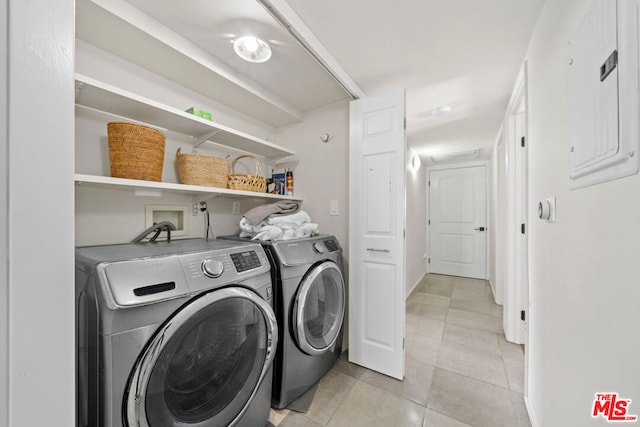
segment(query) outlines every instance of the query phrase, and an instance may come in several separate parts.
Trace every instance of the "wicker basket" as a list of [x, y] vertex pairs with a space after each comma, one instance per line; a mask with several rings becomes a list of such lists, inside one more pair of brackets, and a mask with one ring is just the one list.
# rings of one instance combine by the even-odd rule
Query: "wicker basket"
[[183, 184], [205, 186], [221, 188], [226, 188], [228, 179], [229, 169], [228, 161], [222, 158], [198, 154], [182, 154], [179, 147], [176, 154], [176, 161], [180, 182]]
[[[229, 189], [259, 192], [265, 192], [266, 186], [266, 182], [265, 178], [261, 176], [261, 169], [260, 164], [254, 156], [248, 155], [243, 155], [233, 160], [231, 167], [232, 173], [229, 174], [228, 183]], [[236, 162], [243, 158], [250, 158], [254, 160], [256, 167], [256, 175], [239, 174], [233, 173], [235, 168]]]
[[163, 133], [156, 129], [136, 124], [123, 122], [109, 122], [107, 126], [109, 153], [111, 176], [121, 178], [155, 181], [162, 181], [162, 176], [164, 159], [165, 137]]

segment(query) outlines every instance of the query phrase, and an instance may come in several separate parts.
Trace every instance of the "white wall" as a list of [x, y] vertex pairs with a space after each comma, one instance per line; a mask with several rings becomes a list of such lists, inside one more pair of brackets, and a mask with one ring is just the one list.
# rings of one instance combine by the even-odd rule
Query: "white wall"
[[[408, 297], [410, 293], [419, 283], [426, 273], [427, 268], [425, 255], [427, 252], [427, 231], [426, 227], [427, 211], [427, 202], [426, 169], [422, 164], [419, 169], [415, 170], [408, 165], [406, 177], [406, 296]], [[409, 164], [411, 161], [411, 151], [409, 151], [407, 158]]]
[[490, 268], [489, 275], [489, 279], [495, 303], [501, 305], [504, 303], [503, 292], [503, 268], [502, 261], [504, 258], [504, 250], [502, 242], [502, 238], [504, 231], [504, 224], [503, 220], [506, 209], [503, 204], [503, 176], [505, 164], [505, 146], [503, 129], [501, 127], [492, 152], [490, 180], [491, 195], [489, 201], [490, 210], [493, 214], [489, 218], [489, 234], [490, 238], [489, 253], [490, 254], [489, 263]]
[[[321, 233], [335, 235], [345, 251], [344, 256], [346, 262], [348, 258], [348, 176], [349, 153], [348, 149], [349, 127], [349, 111], [347, 102], [341, 102], [306, 113], [302, 123], [282, 128], [277, 136], [277, 143], [294, 150], [296, 154], [297, 164], [293, 164], [295, 195], [304, 198], [302, 208], [309, 213], [312, 221], [319, 224]], [[330, 215], [330, 203], [333, 199], [338, 202], [339, 212], [337, 216]], [[320, 136], [326, 133], [332, 136], [327, 143], [321, 141]]]
[[[630, 414], [640, 414], [640, 382], [637, 375], [640, 356], [640, 283], [640, 243], [640, 174], [573, 191], [568, 190], [568, 121], [566, 108], [565, 75], [567, 41], [590, 5], [585, 0], [548, 0], [536, 25], [527, 56], [528, 63], [530, 186], [529, 210], [530, 238], [530, 294], [531, 300], [528, 393], [528, 405], [535, 426], [574, 426], [605, 425], [604, 420], [590, 418], [595, 392], [619, 392], [621, 398], [631, 399]], [[557, 222], [549, 225], [539, 220], [534, 210], [538, 201], [550, 196], [557, 196]]]
[[[67, 427], [75, 425], [73, 199], [73, 107], [74, 1], [11, 0], [0, 2], [3, 18], [8, 15], [8, 76], [0, 70], [0, 79], [8, 88], [8, 108], [1, 107], [2, 122], [8, 115], [7, 128], [2, 126], [2, 155], [0, 163], [0, 198], [7, 197], [6, 203], [0, 203], [6, 211], [0, 216], [2, 261], [4, 265], [0, 282], [0, 303], [3, 318], [0, 336], [1, 358], [0, 426], [54, 426]], [[7, 46], [3, 30], [2, 43], [4, 53]], [[8, 381], [4, 374], [8, 356]], [[6, 345], [5, 326], [8, 330], [8, 351]]]

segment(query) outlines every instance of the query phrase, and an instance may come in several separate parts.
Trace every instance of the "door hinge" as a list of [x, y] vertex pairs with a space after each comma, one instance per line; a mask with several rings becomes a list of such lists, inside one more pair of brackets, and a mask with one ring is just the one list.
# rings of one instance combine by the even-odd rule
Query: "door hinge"
[[403, 351], [405, 348], [405, 339], [403, 336]]
[[604, 64], [600, 68], [600, 82], [604, 81], [611, 72], [617, 67], [618, 63], [618, 51], [614, 50], [606, 60]]
[[521, 311], [520, 315], [521, 321], [525, 321], [526, 317], [525, 310], [521, 310]]
[[522, 136], [521, 139], [521, 147], [525, 147], [525, 136]]
[[525, 234], [525, 225], [523, 222], [521, 225], [521, 234]]
[[403, 121], [404, 121], [404, 128], [406, 131], [407, 125], [406, 116]]
[[428, 225], [430, 225], [430, 218], [428, 221]]
[[430, 264], [430, 258], [428, 258], [428, 264]]
[[428, 180], [428, 185], [430, 188], [430, 180]]

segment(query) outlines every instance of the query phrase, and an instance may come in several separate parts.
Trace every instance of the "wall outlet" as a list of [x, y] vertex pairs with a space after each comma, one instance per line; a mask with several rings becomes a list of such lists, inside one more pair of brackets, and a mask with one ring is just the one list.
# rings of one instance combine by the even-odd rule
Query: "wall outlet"
[[232, 214], [235, 215], [240, 215], [240, 202], [238, 201], [233, 201], [232, 204]]

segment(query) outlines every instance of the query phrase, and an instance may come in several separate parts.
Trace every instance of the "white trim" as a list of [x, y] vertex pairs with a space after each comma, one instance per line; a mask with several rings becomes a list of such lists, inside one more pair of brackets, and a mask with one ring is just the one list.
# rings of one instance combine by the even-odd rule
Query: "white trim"
[[7, 33], [8, 0], [0, 0], [0, 51], [0, 273], [0, 389], [0, 427], [9, 427], [10, 412], [9, 391], [9, 300], [9, 238], [10, 229], [8, 221], [8, 184], [9, 180], [8, 171], [8, 103], [7, 90], [8, 86], [7, 63], [8, 46]]
[[526, 407], [530, 422], [532, 427], [537, 427], [540, 425], [535, 417], [535, 412], [533, 411], [531, 401], [528, 396], [525, 395], [524, 398], [525, 407]]
[[425, 248], [425, 253], [426, 259], [422, 262], [425, 262], [425, 275], [429, 274], [430, 266], [430, 218], [429, 214], [430, 210], [429, 200], [430, 192], [430, 187], [429, 176], [430, 172], [428, 166], [425, 169], [425, 187], [426, 191], [425, 198], [425, 237], [426, 241]]
[[[527, 119], [526, 102], [526, 60], [521, 66], [505, 115], [504, 134], [506, 153], [509, 166], [505, 177], [506, 205], [501, 208], [507, 209], [505, 242], [504, 299], [505, 310], [504, 317], [504, 330], [507, 340], [517, 343], [526, 343], [525, 328], [520, 319], [520, 310], [524, 309], [528, 313], [528, 296], [522, 286], [516, 286], [516, 284], [523, 284], [528, 287], [527, 261], [528, 231], [530, 227], [530, 220], [527, 216], [527, 192], [528, 184], [526, 151], [522, 154], [520, 144], [520, 136], [524, 136], [526, 142], [524, 150], [528, 150]], [[515, 116], [523, 113], [521, 134], [514, 134], [519, 131], [515, 120]], [[519, 230], [521, 222], [525, 224], [525, 231], [524, 238]], [[518, 159], [524, 157], [524, 167], [518, 164]], [[525, 189], [516, 187], [517, 184], [523, 185]], [[524, 245], [520, 242], [524, 239]]]
[[357, 99], [367, 96], [364, 92], [325, 47], [304, 22], [287, 3], [285, 0], [258, 0], [273, 17], [277, 21], [297, 40], [300, 44], [328, 73], [352, 98]]
[[455, 169], [471, 167], [482, 166], [489, 166], [490, 162], [487, 160], [480, 160], [476, 161], [456, 163], [451, 163], [443, 165], [429, 165], [427, 168], [427, 173], [432, 170], [438, 170]]
[[[74, 78], [75, 4], [73, 0], [50, 1], [46, 0], [8, 0], [7, 66], [8, 92], [8, 135], [7, 220], [10, 231], [8, 253], [8, 318], [9, 340], [8, 350], [9, 426], [39, 426], [43, 425], [72, 426], [76, 424], [75, 390], [74, 193], [73, 178], [74, 154]], [[33, 118], [27, 112], [35, 106], [39, 108], [38, 124], [34, 126]], [[25, 195], [37, 192], [37, 204]], [[49, 207], [44, 215], [42, 207]]]
[[406, 298], [407, 300], [412, 293], [425, 278], [427, 274], [428, 273], [425, 273], [413, 284], [407, 292], [405, 296], [405, 300]]

